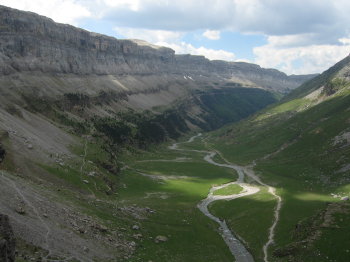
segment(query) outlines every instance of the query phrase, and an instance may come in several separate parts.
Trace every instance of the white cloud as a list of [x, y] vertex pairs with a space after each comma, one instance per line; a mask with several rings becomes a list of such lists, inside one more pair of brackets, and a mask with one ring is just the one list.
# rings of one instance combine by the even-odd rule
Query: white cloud
[[160, 42], [155, 44], [159, 45], [164, 46], [174, 49], [177, 54], [184, 54], [201, 55], [211, 60], [220, 60], [233, 61], [235, 57], [234, 53], [223, 50], [218, 50], [206, 48], [202, 46], [198, 48], [197, 48], [192, 45], [188, 43], [183, 42], [179, 43], [174, 43]]
[[73, 0], [34, 0], [30, 1], [26, 0], [0, 0], [0, 4], [3, 5], [14, 8], [27, 11], [31, 11], [51, 18], [57, 22], [70, 24], [77, 25], [78, 20], [84, 18], [89, 17], [92, 15], [90, 11], [83, 4]]
[[206, 30], [203, 34], [203, 36], [211, 40], [219, 40], [220, 38], [220, 31], [210, 30]]
[[145, 40], [151, 43], [156, 45], [168, 47], [173, 49], [178, 54], [183, 54], [202, 55], [206, 57], [211, 60], [222, 60], [233, 61], [235, 57], [234, 53], [223, 50], [218, 50], [206, 48], [202, 46], [197, 48], [190, 44], [185, 42], [181, 41], [182, 36], [183, 38], [184, 33], [175, 31], [157, 30], [144, 29], [124, 28], [115, 28], [116, 32], [126, 38], [133, 39], [138, 39]]
[[341, 38], [340, 37], [339, 42], [345, 45], [349, 45], [350, 43], [350, 38]]
[[129, 9], [133, 11], [139, 11], [141, 6], [141, 2], [138, 0], [103, 0], [103, 1], [106, 5], [110, 7], [123, 8]]
[[133, 39], [139, 39], [147, 41], [152, 43], [163, 42], [171, 42], [178, 41], [182, 37], [183, 33], [174, 31], [158, 30], [127, 28], [123, 27], [119, 27], [114, 29], [119, 35], [121, 35], [126, 38]]
[[276, 68], [289, 74], [298, 74], [319, 73], [327, 69], [350, 53], [350, 45], [312, 45], [301, 47], [293, 47], [279, 48], [271, 44], [267, 44], [267, 45], [256, 47], [253, 51], [256, 57], [254, 62], [264, 67], [272, 68]]

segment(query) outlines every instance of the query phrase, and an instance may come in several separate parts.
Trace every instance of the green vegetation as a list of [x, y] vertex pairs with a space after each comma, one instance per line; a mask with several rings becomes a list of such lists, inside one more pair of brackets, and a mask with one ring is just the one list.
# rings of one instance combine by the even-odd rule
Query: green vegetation
[[[77, 134], [90, 134], [83, 139], [87, 146], [73, 149], [82, 159], [57, 166], [39, 165], [48, 172], [70, 187], [60, 192], [58, 196], [79, 206], [88, 214], [97, 218], [115, 229], [123, 228], [129, 241], [134, 241], [136, 246], [135, 255], [127, 261], [232, 261], [232, 256], [217, 230], [218, 225], [202, 214], [196, 205], [206, 197], [211, 187], [234, 181], [238, 176], [233, 170], [211, 165], [203, 160], [204, 154], [199, 152], [169, 150], [163, 142], [175, 139], [187, 140], [182, 136], [189, 131], [186, 122], [194, 124], [205, 130], [210, 130], [220, 127], [229, 122], [236, 122], [277, 100], [272, 94], [259, 89], [231, 88], [227, 87], [213, 91], [197, 91], [190, 95], [191, 104], [177, 101], [173, 108], [157, 108], [158, 113], [129, 111], [111, 114], [107, 117], [85, 118], [82, 108], [109, 103], [108, 95], [102, 93], [94, 98], [78, 94], [67, 94], [58, 102], [49, 103], [41, 99], [27, 99], [28, 109], [35, 111], [46, 111], [49, 117], [70, 128]], [[191, 143], [179, 143], [179, 147], [192, 150], [218, 150], [223, 156], [215, 155], [215, 162], [224, 163], [223, 157], [233, 163], [244, 165], [255, 163], [254, 168], [263, 181], [275, 188], [283, 203], [275, 233], [274, 242], [269, 248], [269, 260], [274, 261], [347, 261], [349, 249], [349, 206], [330, 194], [350, 195], [349, 176], [350, 149], [349, 142], [350, 100], [349, 81], [338, 72], [348, 60], [348, 58], [316, 78], [307, 83], [277, 104], [271, 106], [245, 120], [204, 135], [205, 142], [198, 138]], [[216, 201], [209, 208], [214, 215], [226, 221], [228, 225], [242, 240], [257, 261], [263, 261], [263, 245], [268, 241], [268, 231], [272, 224], [277, 200], [268, 192], [266, 187], [261, 186], [259, 193], [229, 201]], [[243, 188], [234, 184], [213, 192], [217, 195], [239, 194]], [[200, 119], [191, 117], [186, 111], [194, 105], [201, 109]], [[121, 211], [130, 208], [153, 211], [143, 211], [138, 214]], [[155, 240], [157, 236], [165, 236], [167, 240], [158, 244]], [[92, 195], [98, 199], [99, 203], [83, 199]], [[322, 92], [305, 97], [322, 86]], [[136, 223], [140, 228], [136, 233], [132, 228]], [[328, 249], [331, 244], [335, 249]]]
[[[345, 167], [350, 161], [350, 149], [346, 134], [349, 132], [350, 106], [350, 99], [349, 82], [338, 72], [345, 62], [342, 62], [294, 92], [279, 103], [266, 109], [249, 119], [226, 127], [211, 133], [212, 137], [208, 141], [209, 146], [216, 148], [231, 162], [241, 164], [248, 164], [255, 160], [256, 164], [255, 169], [260, 175], [265, 183], [275, 186], [283, 201], [279, 222], [276, 228], [275, 244], [270, 248], [269, 253], [272, 261], [346, 261], [349, 256], [346, 252], [342, 231], [337, 231], [338, 237], [331, 228], [319, 228], [327, 238], [318, 238], [304, 250], [299, 243], [303, 237], [296, 238], [294, 229], [299, 225], [313, 221], [326, 209], [329, 203], [340, 202], [339, 198], [334, 198], [330, 194], [350, 195], [349, 173]], [[240, 235], [245, 239], [258, 260], [261, 259], [260, 246], [247, 234], [246, 230], [242, 230]], [[336, 228], [350, 223], [350, 219], [341, 213], [333, 215], [344, 220], [333, 223]], [[252, 228], [256, 225], [256, 221], [249, 221], [250, 217], [241, 210], [240, 214], [242, 221], [247, 221], [247, 228]], [[321, 86], [325, 86], [324, 91], [314, 98], [302, 98]], [[236, 214], [228, 214], [227, 206], [218, 214], [228, 219], [234, 219]], [[338, 246], [341, 252], [327, 251], [326, 245], [331, 243]], [[232, 200], [232, 209], [243, 200], [243, 199]], [[258, 209], [261, 203], [254, 201], [251, 209]], [[233, 225], [234, 230], [240, 230], [240, 225]], [[221, 211], [214, 203], [213, 210]], [[323, 223], [323, 218], [319, 218], [319, 223]]]
[[242, 190], [243, 188], [240, 186], [236, 184], [232, 184], [220, 189], [214, 191], [213, 195], [226, 195], [239, 194]]
[[96, 130], [108, 137], [113, 143], [118, 143], [119, 145], [132, 144], [136, 145], [139, 147], [144, 147], [152, 143], [158, 143], [163, 142], [170, 138], [176, 139], [182, 134], [188, 131], [188, 128], [185, 124], [184, 118], [174, 110], [167, 110], [160, 115], [155, 115], [149, 112], [143, 113], [138, 113], [131, 111], [118, 113], [116, 117], [112, 118], [111, 117], [103, 118], [97, 118], [93, 120], [93, 124]]
[[210, 130], [221, 127], [225, 124], [235, 122], [247, 117], [257, 111], [276, 101], [275, 96], [271, 93], [264, 90], [253, 88], [223, 88], [216, 90], [213, 92], [199, 92], [195, 94], [194, 101], [197, 104], [205, 111], [201, 116], [207, 123], [202, 123], [196, 122], [196, 124], [205, 130]]
[[[135, 256], [130, 261], [148, 260], [157, 261], [232, 261], [232, 256], [217, 230], [218, 225], [203, 215], [197, 207], [198, 202], [206, 197], [212, 185], [226, 183], [237, 178], [231, 170], [210, 165], [202, 160], [203, 154], [190, 152], [192, 159], [185, 162], [169, 162], [157, 161], [137, 162], [133, 159], [129, 159], [128, 164], [133, 168], [123, 172], [122, 181], [128, 187], [119, 191], [119, 197], [128, 203], [132, 203], [138, 206], [148, 206], [157, 212], [141, 223], [141, 231], [144, 236], [142, 243], [142, 248], [137, 249]], [[163, 159], [175, 159], [188, 156], [188, 152], [174, 151], [167, 149], [161, 149], [156, 153], [147, 153], [142, 158]], [[156, 244], [153, 239], [158, 235], [168, 236], [168, 241]], [[162, 154], [167, 150], [167, 155]], [[143, 176], [139, 172], [148, 175]]]
[[221, 201], [215, 202], [210, 206], [210, 210], [214, 215], [224, 219], [235, 234], [242, 238], [247, 245], [248, 250], [252, 253], [256, 261], [263, 261], [263, 245], [268, 241], [268, 228], [271, 226], [273, 218], [273, 213], [276, 203], [275, 198], [269, 193], [268, 193], [266, 188], [262, 188], [259, 192], [255, 194], [230, 201]]

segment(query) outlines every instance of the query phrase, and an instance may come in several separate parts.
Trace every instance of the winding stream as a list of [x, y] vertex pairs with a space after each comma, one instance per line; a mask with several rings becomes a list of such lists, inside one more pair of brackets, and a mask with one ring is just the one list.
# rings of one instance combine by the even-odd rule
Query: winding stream
[[[234, 169], [238, 174], [238, 179], [234, 182], [232, 182], [218, 186], [213, 186], [210, 190], [207, 197], [197, 205], [203, 214], [219, 224], [220, 233], [237, 262], [255, 262], [252, 256], [245, 247], [240, 240], [238, 240], [228, 227], [225, 221], [220, 219], [209, 212], [208, 207], [212, 202], [219, 200], [231, 200], [257, 193], [260, 189], [258, 187], [250, 185], [244, 183], [244, 177], [247, 175], [259, 184], [268, 188], [268, 192], [272, 194], [276, 198], [278, 202], [274, 212], [274, 220], [272, 225], [269, 229], [269, 235], [268, 240], [263, 247], [264, 257], [264, 261], [268, 262], [267, 253], [268, 248], [273, 242], [275, 228], [279, 219], [279, 211], [281, 207], [282, 200], [275, 192], [275, 188], [269, 186], [261, 181], [259, 177], [257, 177], [252, 169], [248, 167], [244, 167], [232, 164], [222, 157], [228, 164], [221, 164], [214, 161], [213, 157], [219, 152], [211, 151], [183, 149], [178, 148], [178, 144], [189, 143], [193, 142], [196, 138], [201, 136], [201, 132], [195, 136], [191, 137], [187, 142], [175, 143], [169, 147], [169, 149], [181, 151], [205, 153], [204, 160], [207, 162], [216, 166], [224, 167]], [[239, 194], [225, 195], [213, 195], [214, 191], [228, 186], [232, 184], [236, 184], [242, 187], [243, 191]]]

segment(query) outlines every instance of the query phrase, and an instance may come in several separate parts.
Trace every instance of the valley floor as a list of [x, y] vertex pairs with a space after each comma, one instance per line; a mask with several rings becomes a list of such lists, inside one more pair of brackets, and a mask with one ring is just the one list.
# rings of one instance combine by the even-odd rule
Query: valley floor
[[[344, 216], [350, 211], [348, 204], [330, 195], [296, 191], [292, 196], [285, 194], [288, 189], [275, 188], [264, 183], [264, 178], [254, 173], [254, 165], [246, 166], [233, 165], [218, 151], [213, 149], [209, 139], [197, 135], [184, 142], [175, 144], [156, 152], [142, 155], [140, 159], [129, 163], [128, 176], [143, 176], [147, 186], [138, 186], [140, 197], [153, 200], [147, 203], [162, 213], [156, 218], [165, 222], [157, 224], [153, 230], [167, 237], [167, 241], [162, 244], [161, 253], [156, 246], [154, 250], [149, 248], [147, 241], [143, 243], [144, 248], [136, 251], [135, 261], [142, 259], [177, 261], [231, 261], [235, 258], [229, 256], [227, 245], [237, 261], [347, 261], [346, 241], [339, 246], [342, 251], [332, 259], [329, 251], [324, 248], [324, 244], [336, 239], [336, 231], [348, 223], [348, 219], [344, 220]], [[216, 196], [215, 192], [235, 184], [242, 187], [235, 191]], [[180, 230], [179, 225], [174, 225], [180, 221], [188, 224], [187, 229]], [[196, 205], [211, 221], [207, 220], [198, 213]], [[273, 185], [277, 184], [278, 176], [274, 183], [270, 176], [267, 180]], [[322, 234], [333, 237], [329, 239], [320, 238]], [[230, 244], [230, 239], [237, 240], [237, 245]], [[175, 221], [171, 228], [166, 221]], [[148, 257], [154, 252], [157, 254], [157, 258]], [[134, 182], [140, 183], [137, 177]], [[139, 199], [139, 204], [145, 201]]]
[[[219, 224], [219, 228], [212, 227], [212, 231], [222, 235], [223, 238], [236, 261], [254, 261], [253, 255], [260, 261], [268, 261], [268, 248], [273, 242], [274, 230], [279, 217], [279, 212], [281, 205], [281, 199], [275, 193], [273, 188], [266, 185], [255, 175], [252, 169], [228, 163], [219, 163], [213, 160], [217, 152], [208, 150], [200, 134], [190, 138], [188, 141], [174, 144], [168, 148], [174, 152], [168, 152], [168, 159], [163, 158], [159, 159], [146, 159], [136, 162], [130, 169], [144, 176], [164, 184], [173, 183], [182, 185], [178, 189], [185, 191], [190, 194], [195, 195], [191, 188], [196, 189], [201, 186], [203, 190], [202, 194], [205, 193], [202, 181], [205, 176], [209, 176], [213, 180], [207, 186], [208, 197], [200, 199], [201, 194], [198, 194], [198, 208], [210, 219]], [[260, 241], [252, 246], [238, 235], [236, 235], [235, 229], [230, 226], [230, 230], [225, 220], [225, 217], [219, 216], [215, 216], [211, 213], [213, 201], [220, 206], [221, 200], [231, 200], [256, 194], [261, 191], [260, 196], [268, 196], [272, 215], [275, 209], [275, 215], [270, 217], [270, 224], [266, 223], [262, 229], [262, 234], [266, 237], [259, 237]], [[217, 181], [222, 178], [223, 173], [230, 169], [234, 171], [238, 179], [231, 178], [229, 183], [218, 183]], [[214, 193], [223, 189], [228, 188], [233, 185], [241, 186], [239, 191], [220, 195]], [[210, 170], [202, 170], [198, 167], [206, 165], [205, 162], [215, 166], [210, 168], [212, 173], [202, 172]], [[212, 239], [206, 243], [203, 243], [204, 246], [211, 246]], [[212, 260], [207, 257], [205, 261], [223, 261], [221, 260]], [[219, 155], [218, 154], [221, 161], [228, 162]], [[169, 195], [165, 198], [173, 198], [173, 196]], [[192, 209], [197, 203], [192, 203]], [[182, 252], [182, 256], [185, 256], [186, 252]], [[184, 257], [184, 261], [191, 261]], [[173, 237], [177, 238], [176, 234], [173, 233]], [[195, 179], [197, 185], [193, 184]], [[248, 178], [252, 182], [247, 182]], [[179, 173], [182, 169], [183, 174]], [[185, 172], [189, 175], [184, 176]], [[196, 261], [194, 257], [192, 261]], [[251, 253], [247, 250], [251, 250], [252, 254]], [[232, 258], [227, 261], [232, 261]], [[176, 259], [173, 261], [180, 261]]]

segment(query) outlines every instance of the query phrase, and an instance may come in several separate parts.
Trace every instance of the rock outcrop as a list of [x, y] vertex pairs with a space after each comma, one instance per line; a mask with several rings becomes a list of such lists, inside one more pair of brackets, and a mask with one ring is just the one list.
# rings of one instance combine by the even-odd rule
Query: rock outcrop
[[0, 261], [3, 262], [14, 262], [15, 260], [15, 239], [14, 234], [10, 225], [8, 216], [0, 214]]
[[257, 65], [239, 62], [211, 61], [202, 56], [184, 55], [175, 55], [174, 50], [149, 44], [143, 41], [135, 40], [122, 40], [94, 33], [65, 24], [59, 24], [48, 18], [31, 13], [0, 6], [0, 75], [7, 75], [19, 72], [35, 71], [47, 73], [64, 74], [93, 75], [162, 75], [167, 74], [184, 76], [185, 75], [219, 76], [227, 79], [234, 78], [252, 82], [256, 85], [265, 88], [283, 91], [295, 88], [305, 81], [305, 76], [289, 76], [274, 69], [264, 69]]
[[2, 145], [1, 144], [0, 142], [0, 164], [2, 162], [5, 157], [6, 152]]

